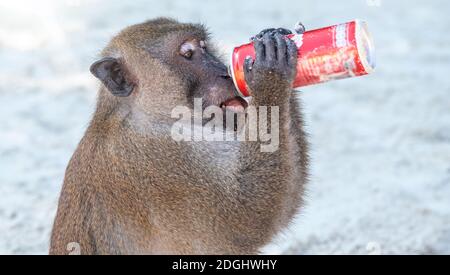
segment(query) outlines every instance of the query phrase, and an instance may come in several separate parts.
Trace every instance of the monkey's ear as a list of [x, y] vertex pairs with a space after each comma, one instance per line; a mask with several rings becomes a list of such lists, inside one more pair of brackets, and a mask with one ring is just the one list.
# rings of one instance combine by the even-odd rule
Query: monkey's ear
[[130, 95], [134, 87], [126, 78], [122, 66], [119, 61], [115, 58], [109, 57], [105, 57], [93, 63], [90, 68], [90, 72], [101, 81], [104, 85], [113, 95], [121, 97], [126, 97]]

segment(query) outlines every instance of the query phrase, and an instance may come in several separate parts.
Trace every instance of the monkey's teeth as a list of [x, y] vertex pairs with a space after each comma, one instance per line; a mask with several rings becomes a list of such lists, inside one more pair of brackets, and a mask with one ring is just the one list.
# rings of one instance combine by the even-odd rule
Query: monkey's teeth
[[230, 111], [236, 113], [242, 113], [246, 110], [245, 109], [242, 105], [240, 106], [227, 106], [224, 108], [228, 111]]
[[245, 112], [245, 110], [248, 105], [247, 101], [244, 99], [240, 97], [236, 97], [231, 99], [230, 99], [221, 104], [221, 107], [226, 109], [227, 110], [237, 113]]

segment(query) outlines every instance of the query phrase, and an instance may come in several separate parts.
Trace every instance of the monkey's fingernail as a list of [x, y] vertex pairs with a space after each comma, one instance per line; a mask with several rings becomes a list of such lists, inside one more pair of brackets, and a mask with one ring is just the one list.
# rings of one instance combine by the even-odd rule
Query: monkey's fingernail
[[298, 34], [302, 34], [304, 33], [306, 29], [304, 25], [303, 25], [300, 21], [296, 23], [294, 27], [295, 32]]
[[261, 41], [263, 36], [259, 34], [255, 36], [254, 35], [251, 39], [251, 42], [253, 42], [257, 40]]

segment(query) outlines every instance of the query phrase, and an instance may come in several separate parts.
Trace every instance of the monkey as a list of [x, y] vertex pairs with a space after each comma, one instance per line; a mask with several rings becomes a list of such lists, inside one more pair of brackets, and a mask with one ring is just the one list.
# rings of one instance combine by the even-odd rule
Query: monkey
[[[304, 203], [304, 196], [308, 175], [308, 145], [298, 95], [291, 89], [296, 70], [297, 48], [291, 40], [282, 38], [284, 34], [270, 29], [254, 39], [256, 58], [245, 62], [245, 77], [253, 97], [249, 102], [236, 95], [236, 88], [204, 25], [180, 22], [170, 18], [156, 18], [124, 29], [112, 38], [90, 70], [100, 83], [94, 114], [66, 169], [50, 242], [49, 254], [69, 254], [69, 248], [76, 244], [81, 254], [257, 254], [282, 230], [287, 227]], [[171, 137], [171, 127], [176, 119], [171, 116], [171, 110], [176, 106], [185, 106], [192, 110], [195, 98], [202, 98], [202, 109], [211, 106], [226, 107], [279, 106], [279, 149], [272, 152], [261, 152], [261, 141], [233, 141], [229, 142], [177, 141]]]

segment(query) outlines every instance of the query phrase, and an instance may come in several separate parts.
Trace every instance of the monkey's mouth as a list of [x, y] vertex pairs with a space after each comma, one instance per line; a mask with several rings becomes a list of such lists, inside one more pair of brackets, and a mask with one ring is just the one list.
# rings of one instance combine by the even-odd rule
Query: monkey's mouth
[[244, 98], [237, 96], [233, 98], [231, 98], [229, 99], [220, 104], [220, 107], [228, 111], [234, 112], [237, 113], [244, 113], [246, 108], [248, 107], [248, 103], [247, 102]]

